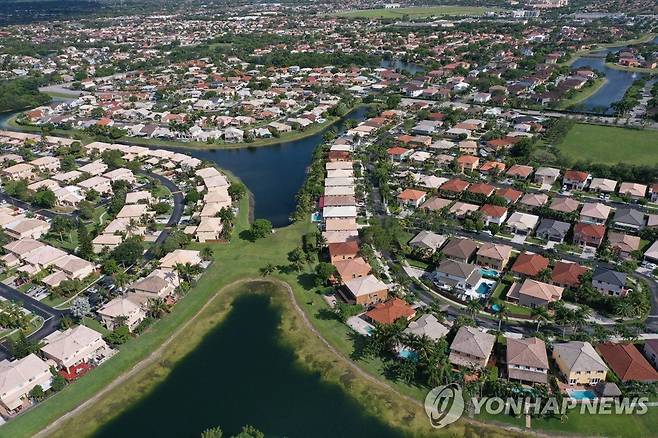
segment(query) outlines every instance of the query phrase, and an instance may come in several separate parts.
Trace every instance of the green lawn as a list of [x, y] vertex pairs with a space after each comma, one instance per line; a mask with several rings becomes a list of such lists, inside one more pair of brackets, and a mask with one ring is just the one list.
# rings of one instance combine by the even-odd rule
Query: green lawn
[[340, 12], [336, 15], [343, 17], [358, 18], [373, 18], [390, 19], [401, 18], [404, 16], [420, 18], [449, 15], [452, 16], [481, 16], [488, 12], [494, 12], [498, 10], [497, 8], [462, 6], [435, 6], [431, 7], [417, 7], [390, 9], [378, 9], [356, 10]]
[[564, 109], [572, 107], [577, 108], [579, 104], [590, 97], [599, 90], [602, 86], [606, 84], [607, 80], [604, 76], [603, 78], [597, 78], [591, 86], [582, 89], [576, 92], [571, 98], [560, 101], [558, 108], [560, 109]]
[[557, 147], [566, 158], [572, 161], [588, 161], [606, 164], [616, 164], [620, 162], [641, 165], [658, 165], [658, 132], [649, 130], [640, 130], [583, 124], [575, 124], [563, 141]]

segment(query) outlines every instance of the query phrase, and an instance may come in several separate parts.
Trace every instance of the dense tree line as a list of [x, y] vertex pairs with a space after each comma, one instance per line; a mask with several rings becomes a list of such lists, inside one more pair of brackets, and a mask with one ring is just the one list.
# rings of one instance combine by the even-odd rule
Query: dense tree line
[[43, 83], [43, 79], [31, 78], [22, 78], [13, 80], [0, 82], [0, 112], [15, 111], [45, 105], [51, 101], [51, 97], [46, 94], [39, 92], [39, 88]]

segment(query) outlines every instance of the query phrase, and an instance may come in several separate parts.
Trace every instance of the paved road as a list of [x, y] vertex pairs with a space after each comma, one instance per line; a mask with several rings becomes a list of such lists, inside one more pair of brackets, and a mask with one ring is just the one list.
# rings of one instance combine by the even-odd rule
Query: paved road
[[180, 188], [172, 181], [161, 175], [150, 172], [143, 172], [148, 176], [157, 180], [170, 190], [173, 195], [174, 204], [172, 213], [166, 225], [166, 227], [159, 235], [156, 240], [154, 245], [145, 253], [144, 258], [151, 261], [155, 256], [152, 249], [164, 242], [171, 232], [171, 228], [177, 225], [180, 221], [184, 212], [185, 207], [183, 194]]
[[[44, 319], [44, 324], [40, 329], [28, 336], [29, 340], [40, 340], [54, 332], [60, 328], [61, 318], [69, 312], [55, 309], [7, 285], [0, 283], [0, 296], [10, 301], [20, 303], [22, 307]], [[11, 357], [11, 353], [9, 349], [9, 343], [5, 342], [0, 345], [0, 360]]]

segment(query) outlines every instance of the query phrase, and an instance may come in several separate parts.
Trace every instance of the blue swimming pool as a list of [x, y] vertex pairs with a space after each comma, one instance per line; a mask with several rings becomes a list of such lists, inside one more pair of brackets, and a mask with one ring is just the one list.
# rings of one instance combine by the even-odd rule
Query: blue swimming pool
[[487, 283], [480, 283], [477, 288], [476, 291], [479, 295], [483, 295], [484, 296], [489, 294], [491, 290], [491, 285]]
[[493, 311], [495, 312], [499, 312], [501, 308], [500, 305], [496, 304], [494, 304], [491, 306]]
[[483, 277], [488, 278], [497, 278], [499, 277], [499, 273], [497, 270], [486, 268], [480, 268], [480, 272]]
[[588, 399], [593, 400], [597, 398], [596, 394], [593, 391], [589, 390], [572, 390], [568, 391], [568, 393], [571, 398], [575, 400], [584, 400]]
[[398, 353], [399, 356], [404, 359], [416, 360], [418, 356], [416, 352], [412, 350], [404, 348], [401, 348]]

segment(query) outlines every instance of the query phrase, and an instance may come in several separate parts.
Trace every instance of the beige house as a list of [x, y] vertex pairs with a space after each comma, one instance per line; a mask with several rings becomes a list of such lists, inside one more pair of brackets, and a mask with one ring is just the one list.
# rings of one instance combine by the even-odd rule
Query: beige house
[[148, 206], [144, 204], [132, 204], [130, 205], [124, 205], [122, 209], [118, 212], [116, 218], [119, 219], [132, 219], [141, 220], [142, 217], [147, 216], [152, 216], [153, 212], [149, 210]]
[[121, 236], [112, 234], [101, 234], [92, 239], [93, 250], [96, 254], [100, 253], [106, 248], [112, 250], [122, 243], [123, 239]]
[[104, 326], [110, 330], [114, 330], [119, 318], [125, 317], [125, 324], [131, 332], [137, 327], [146, 316], [146, 313], [140, 304], [141, 298], [131, 293], [126, 296], [122, 296], [114, 298], [97, 311]]
[[52, 375], [50, 372], [49, 365], [35, 354], [31, 354], [23, 358], [12, 361], [4, 360], [0, 362], [0, 404], [10, 415], [18, 412], [29, 403], [27, 400], [29, 392], [35, 387], [40, 385], [43, 390], [50, 389]]
[[5, 232], [12, 238], [17, 239], [22, 239], [29, 238], [36, 239], [40, 238], [43, 234], [47, 233], [50, 227], [49, 223], [39, 219], [22, 218], [4, 225]]
[[364, 277], [359, 277], [346, 281], [344, 285], [344, 290], [341, 291], [346, 299], [346, 301], [367, 306], [386, 301], [388, 294], [388, 286], [373, 275], [368, 275]]
[[70, 328], [64, 331], [57, 331], [43, 339], [47, 344], [40, 350], [46, 358], [55, 361], [59, 367], [64, 369], [69, 373], [71, 368], [82, 363], [90, 362], [110, 352], [109, 348], [103, 339], [101, 334], [83, 325], [80, 325], [74, 328]]
[[173, 294], [180, 283], [177, 273], [169, 270], [156, 269], [148, 276], [133, 283], [131, 289], [136, 293], [149, 298], [165, 298]]
[[507, 299], [520, 305], [532, 308], [546, 306], [550, 303], [561, 299], [564, 288], [557, 286], [526, 278], [522, 284], [517, 282], [513, 283], [507, 294]]
[[552, 356], [569, 385], [594, 385], [601, 381], [605, 381], [608, 368], [603, 360], [589, 342], [572, 341], [570, 342], [554, 344]]
[[202, 243], [204, 242], [217, 240], [220, 238], [223, 228], [223, 226], [220, 218], [214, 217], [202, 217], [199, 224], [196, 228], [194, 233], [198, 241]]
[[34, 176], [33, 170], [35, 170], [33, 166], [29, 164], [25, 163], [20, 163], [9, 167], [0, 171], [0, 176], [4, 179], [6, 179], [14, 181], [24, 179], [30, 181]]
[[106, 173], [102, 176], [112, 181], [125, 181], [131, 184], [135, 184], [136, 180], [132, 171], [126, 168], [119, 168]]
[[479, 248], [476, 254], [476, 263], [481, 266], [492, 268], [500, 271], [504, 269], [508, 262], [512, 252], [512, 247], [502, 244], [485, 243], [482, 247]]
[[193, 250], [177, 249], [167, 254], [160, 260], [160, 268], [173, 269], [177, 264], [185, 265], [189, 263], [191, 265], [198, 265], [202, 263], [199, 251]]
[[64, 207], [77, 207], [78, 204], [86, 198], [82, 195], [80, 187], [74, 186], [67, 186], [58, 189], [54, 192], [56, 199], [56, 205]]
[[584, 203], [580, 213], [580, 221], [585, 223], [600, 224], [605, 224], [609, 216], [612, 209], [608, 206], [602, 203]]
[[30, 163], [41, 172], [48, 172], [53, 173], [57, 172], [60, 168], [60, 162], [58, 158], [50, 156], [44, 156], [31, 161]]
[[476, 328], [468, 326], [462, 326], [458, 331], [450, 347], [449, 362], [458, 367], [477, 368], [485, 368], [488, 362], [495, 342], [495, 336], [481, 331]]
[[88, 192], [93, 189], [94, 190], [102, 195], [112, 193], [111, 180], [101, 176], [94, 176], [90, 178], [80, 182], [77, 184], [84, 192]]
[[519, 339], [507, 338], [506, 360], [507, 364], [508, 379], [532, 384], [536, 383], [543, 384], [548, 384], [548, 373], [549, 365], [544, 341], [534, 337], [532, 338], [523, 338]]
[[68, 254], [54, 261], [53, 265], [63, 272], [71, 279], [76, 279], [80, 280], [85, 278], [94, 272], [95, 268], [94, 264], [88, 261], [74, 255]]
[[100, 175], [107, 170], [107, 165], [101, 160], [97, 160], [80, 167], [79, 170], [81, 172], [86, 173], [92, 176], [96, 176]]
[[140, 191], [132, 192], [126, 194], [125, 204], [145, 204], [150, 205], [155, 201], [153, 197], [149, 191], [144, 190]]

